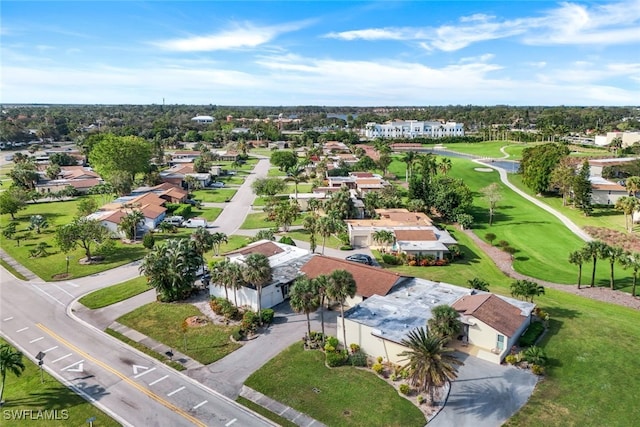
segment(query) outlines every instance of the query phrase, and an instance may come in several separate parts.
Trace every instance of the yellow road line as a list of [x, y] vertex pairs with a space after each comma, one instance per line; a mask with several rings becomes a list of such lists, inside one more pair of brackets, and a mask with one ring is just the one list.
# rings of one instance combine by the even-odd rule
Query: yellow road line
[[88, 354], [55, 333], [40, 323], [37, 323], [36, 326], [77, 353], [83, 356], [85, 359], [90, 360], [104, 369], [112, 373], [162, 405], [182, 416], [196, 425], [202, 427], [207, 427], [207, 425], [191, 415], [184, 410], [169, 402], [132, 380], [128, 377], [101, 361]]

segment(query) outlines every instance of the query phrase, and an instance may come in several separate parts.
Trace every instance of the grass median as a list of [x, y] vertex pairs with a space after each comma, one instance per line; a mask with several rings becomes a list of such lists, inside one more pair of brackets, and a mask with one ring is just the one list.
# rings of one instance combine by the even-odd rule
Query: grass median
[[152, 286], [148, 285], [146, 276], [142, 276], [124, 282], [95, 291], [81, 298], [79, 302], [88, 308], [92, 309], [96, 309], [108, 306], [127, 299], [152, 289]]

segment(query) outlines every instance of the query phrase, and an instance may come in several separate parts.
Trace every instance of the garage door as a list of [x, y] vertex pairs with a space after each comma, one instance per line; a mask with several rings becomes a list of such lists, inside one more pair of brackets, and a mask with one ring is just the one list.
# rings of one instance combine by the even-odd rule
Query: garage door
[[367, 247], [367, 236], [354, 236], [353, 242], [353, 246], [356, 247]]

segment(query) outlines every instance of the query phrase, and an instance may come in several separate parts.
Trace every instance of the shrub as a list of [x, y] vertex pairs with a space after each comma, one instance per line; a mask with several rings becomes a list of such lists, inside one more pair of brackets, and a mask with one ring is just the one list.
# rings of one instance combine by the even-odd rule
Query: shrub
[[383, 365], [380, 363], [376, 363], [372, 366], [372, 370], [376, 373], [380, 375], [383, 373], [384, 369]]
[[407, 369], [403, 369], [400, 374], [401, 378], [405, 380], [409, 378], [409, 372]]
[[401, 384], [400, 383], [399, 390], [401, 394], [407, 395], [410, 393], [411, 389], [409, 385], [405, 383]]
[[144, 234], [142, 243], [144, 247], [148, 249], [152, 249], [154, 247], [155, 243], [155, 238], [151, 232]]
[[376, 359], [377, 363], [381, 364], [383, 362], [383, 358], [382, 356], [378, 356]]
[[339, 340], [335, 337], [331, 336], [328, 336], [326, 339], [326, 344], [327, 344], [335, 348], [337, 348], [339, 344]]
[[363, 367], [367, 366], [367, 358], [366, 354], [360, 351], [356, 351], [358, 352], [355, 352], [349, 356], [349, 362], [352, 366]]
[[543, 366], [547, 363], [547, 358], [546, 354], [542, 348], [536, 346], [532, 346], [523, 351], [523, 356], [524, 360], [532, 364], [537, 365]]
[[324, 347], [325, 352], [335, 352], [336, 350], [337, 349], [333, 346], [327, 343]]
[[498, 240], [497, 246], [504, 248], [509, 246], [509, 242], [505, 240], [500, 240], [499, 242]]
[[167, 210], [167, 214], [173, 214], [180, 206], [180, 204], [172, 203], [167, 203], [166, 202], [165, 207]]
[[408, 263], [409, 266], [415, 266], [417, 265], [417, 261], [415, 260], [410, 260]]
[[512, 354], [505, 356], [505, 362], [511, 365], [515, 365], [517, 362], [517, 357], [514, 355], [510, 355]]
[[340, 351], [338, 352], [326, 352], [326, 364], [330, 367], [336, 367], [344, 365], [346, 363], [348, 356], [346, 351]]
[[265, 324], [271, 324], [273, 321], [275, 314], [274, 310], [272, 309], [263, 309], [261, 312], [262, 322]]
[[527, 347], [533, 345], [541, 335], [544, 331], [544, 326], [540, 321], [536, 321], [532, 323], [522, 335], [517, 343], [522, 347]]
[[393, 373], [388, 377], [392, 380], [390, 381], [396, 381], [398, 378], [396, 374], [394, 373]]
[[185, 204], [186, 205], [181, 205], [174, 211], [174, 215], [177, 216], [182, 216], [186, 218], [187, 217], [191, 214], [192, 210], [192, 209], [191, 205]]
[[291, 237], [287, 236], [283, 236], [280, 240], [280, 243], [287, 244], [287, 245], [296, 246], [295, 242], [294, 241]]
[[360, 350], [360, 346], [357, 344], [353, 343], [349, 345], [351, 352], [354, 353], [358, 352]]
[[485, 239], [491, 244], [493, 244], [493, 241], [498, 237], [493, 233], [486, 233], [485, 235]]
[[399, 265], [401, 264], [401, 260], [397, 257], [393, 255], [387, 254], [382, 254], [382, 259], [385, 264], [392, 265]]
[[545, 371], [545, 368], [542, 366], [535, 364], [534, 363], [531, 367], [531, 372], [535, 374], [536, 375], [543, 375]]
[[418, 395], [416, 399], [419, 406], [420, 405], [424, 403], [426, 399], [425, 398], [423, 395]]
[[249, 331], [254, 331], [257, 326], [258, 322], [258, 318], [257, 313], [254, 312], [250, 310], [248, 310], [243, 314], [242, 323], [242, 328]]
[[353, 250], [353, 247], [349, 245], [344, 245], [340, 247], [340, 250], [344, 251]]
[[238, 341], [242, 340], [244, 336], [244, 331], [241, 329], [234, 331], [232, 335], [233, 340]]

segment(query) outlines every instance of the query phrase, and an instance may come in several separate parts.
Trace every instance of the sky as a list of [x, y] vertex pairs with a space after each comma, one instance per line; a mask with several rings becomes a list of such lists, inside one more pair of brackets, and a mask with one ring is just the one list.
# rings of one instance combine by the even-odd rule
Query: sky
[[303, 105], [347, 106], [519, 105], [640, 105], [640, 0], [602, 1], [391, 1], [179, 1], [97, 1], [45, 2], [3, 0], [0, 5], [0, 103], [115, 104], [171, 104], [284, 106]]

